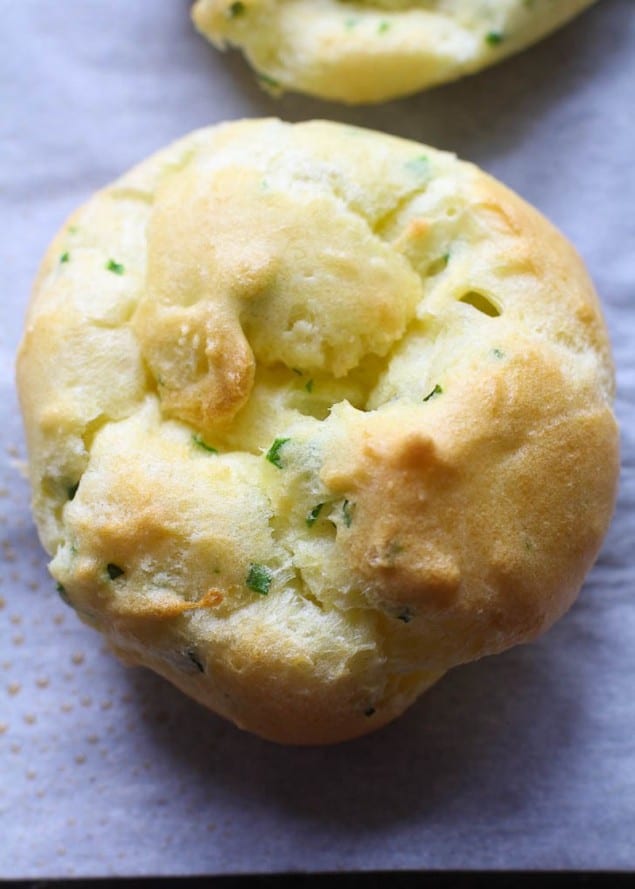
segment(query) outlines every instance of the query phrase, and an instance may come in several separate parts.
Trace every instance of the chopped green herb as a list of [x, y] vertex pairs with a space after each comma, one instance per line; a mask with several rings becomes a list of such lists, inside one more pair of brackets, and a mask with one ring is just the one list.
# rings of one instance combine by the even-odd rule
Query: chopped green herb
[[268, 87], [272, 90], [276, 91], [280, 90], [280, 86], [279, 82], [272, 77], [262, 72], [257, 72], [257, 76], [263, 86]]
[[193, 649], [189, 649], [184, 653], [189, 660], [197, 669], [201, 673], [205, 672], [203, 664]]
[[72, 607], [72, 604], [67, 593], [65, 587], [61, 583], [57, 582], [56, 585], [56, 590], [62, 601], [68, 606]]
[[111, 580], [115, 580], [120, 577], [125, 573], [123, 569], [117, 565], [113, 563], [108, 563], [106, 568], [108, 575]]
[[288, 438], [276, 438], [266, 455], [267, 460], [281, 470], [283, 467], [280, 454], [281, 449], [290, 439]]
[[64, 251], [66, 252], [62, 253], [59, 260], [60, 264], [68, 263], [70, 259], [70, 255], [68, 251]]
[[72, 225], [68, 227], [67, 231], [71, 234], [76, 234], [78, 231], [78, 227], [74, 225]]
[[431, 391], [423, 398], [423, 402], [427, 402], [437, 395], [442, 394], [443, 390], [441, 385], [437, 383]]
[[111, 272], [120, 276], [124, 274], [125, 270], [124, 265], [112, 259], [109, 259], [105, 266], [106, 269]]
[[411, 159], [405, 163], [405, 166], [408, 171], [418, 176], [427, 175], [429, 174], [429, 159], [425, 154]]
[[352, 512], [354, 508], [354, 504], [351, 504], [346, 498], [343, 503], [342, 510], [344, 523], [347, 528], [350, 528], [352, 523]]
[[431, 277], [439, 274], [446, 269], [451, 255], [447, 253], [432, 261], [426, 270], [426, 275]]
[[239, 0], [236, 0], [236, 2], [232, 2], [228, 7], [227, 14], [229, 18], [236, 18], [241, 16], [245, 13], [246, 9], [245, 4]]
[[322, 502], [313, 507], [307, 515], [306, 519], [306, 523], [308, 527], [312, 527], [317, 520], [321, 511], [325, 504]]
[[192, 435], [192, 440], [195, 445], [203, 450], [210, 453], [217, 454], [218, 450], [212, 446], [207, 444], [204, 440], [201, 435], [197, 433]]
[[493, 356], [500, 360], [501, 359], [505, 357], [505, 354], [502, 350], [498, 348], [494, 348], [492, 351]]
[[370, 717], [375, 714], [376, 710], [374, 707], [370, 706], [364, 710], [364, 714], [366, 717]]
[[303, 375], [303, 371], [299, 369], [294, 367], [295, 368], [291, 368], [293, 372], [297, 375], [301, 376]]
[[249, 569], [246, 580], [246, 584], [248, 588], [261, 595], [266, 596], [269, 592], [273, 576], [271, 570], [264, 565], [255, 563], [251, 563]]
[[404, 551], [404, 547], [397, 541], [393, 540], [386, 546], [385, 551], [385, 556], [386, 562], [390, 565], [394, 565], [397, 556]]
[[307, 392], [310, 393], [313, 391], [314, 382], [313, 379], [309, 379], [305, 385], [304, 387]]
[[500, 45], [504, 39], [504, 35], [500, 32], [495, 31], [491, 31], [486, 34], [485, 38], [485, 42], [492, 47]]
[[79, 485], [79, 481], [72, 485], [67, 488], [67, 492], [68, 500], [71, 501], [73, 500], [77, 492]]
[[389, 22], [384, 20], [379, 23], [377, 30], [379, 34], [383, 34], [387, 32], [390, 28], [390, 24]]

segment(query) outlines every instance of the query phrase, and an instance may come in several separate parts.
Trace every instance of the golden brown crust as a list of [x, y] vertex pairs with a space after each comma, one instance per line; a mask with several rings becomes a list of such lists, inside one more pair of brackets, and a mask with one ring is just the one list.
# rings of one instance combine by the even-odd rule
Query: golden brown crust
[[52, 244], [36, 284], [18, 364], [18, 381], [28, 440], [36, 520], [57, 581], [82, 618], [103, 632], [123, 659], [151, 667], [201, 702], [253, 732], [288, 743], [326, 743], [357, 736], [389, 722], [450, 667], [533, 638], [568, 609], [597, 553], [613, 509], [618, 462], [610, 350], [596, 295], [576, 251], [534, 210], [478, 169], [430, 148], [339, 125], [251, 120], [195, 133], [138, 167], [82, 207]]

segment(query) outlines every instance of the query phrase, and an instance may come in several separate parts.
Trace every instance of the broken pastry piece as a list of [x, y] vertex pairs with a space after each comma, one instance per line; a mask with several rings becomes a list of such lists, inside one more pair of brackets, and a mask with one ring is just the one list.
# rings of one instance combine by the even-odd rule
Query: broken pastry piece
[[241, 48], [256, 72], [262, 86], [275, 94], [289, 90], [350, 104], [376, 103], [410, 94], [470, 74], [494, 64], [541, 39], [592, 4], [593, 0], [415, 0], [240, 0], [196, 0], [191, 14], [197, 29], [219, 49], [232, 46]]

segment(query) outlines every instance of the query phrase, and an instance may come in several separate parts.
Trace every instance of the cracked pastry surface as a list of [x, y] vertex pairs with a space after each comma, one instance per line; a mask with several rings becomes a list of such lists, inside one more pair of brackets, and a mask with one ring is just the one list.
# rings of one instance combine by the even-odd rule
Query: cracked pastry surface
[[196, 0], [191, 14], [198, 30], [220, 49], [228, 45], [242, 48], [264, 87], [276, 93], [290, 89], [323, 98], [354, 104], [379, 102], [408, 94], [473, 73], [495, 63], [544, 37], [592, 4], [595, 0], [241, 0]]
[[596, 295], [576, 251], [536, 210], [472, 165], [416, 143], [337, 124], [259, 120], [227, 124], [195, 132], [140, 165], [98, 194], [72, 216], [51, 245], [37, 279], [18, 360], [18, 383], [27, 435], [34, 513], [60, 595], [129, 662], [148, 666], [221, 715], [266, 738], [289, 743], [328, 743], [361, 735], [394, 719], [449, 668], [536, 637], [571, 605], [602, 543], [614, 502], [618, 460], [611, 355]]

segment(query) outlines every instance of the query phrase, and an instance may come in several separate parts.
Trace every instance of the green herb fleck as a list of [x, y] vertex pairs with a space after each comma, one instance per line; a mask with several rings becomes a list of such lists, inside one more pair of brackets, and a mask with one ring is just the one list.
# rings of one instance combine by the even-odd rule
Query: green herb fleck
[[404, 610], [397, 615], [397, 619], [405, 623], [409, 623], [412, 619], [413, 615], [409, 608], [405, 608]]
[[373, 716], [375, 714], [376, 710], [374, 707], [370, 706], [371, 707], [367, 707], [364, 711], [364, 716], [369, 717]]
[[65, 588], [60, 582], [56, 582], [56, 590], [59, 596], [64, 603], [70, 607], [73, 607]]
[[443, 389], [441, 385], [437, 383], [431, 391], [423, 398], [423, 402], [427, 402], [436, 396], [443, 393]]
[[79, 487], [79, 481], [72, 485], [67, 488], [67, 492], [68, 500], [71, 501], [73, 500], [76, 494]]
[[313, 391], [314, 382], [313, 379], [309, 379], [305, 385], [304, 387], [307, 392], [310, 393]]
[[307, 515], [306, 519], [306, 523], [309, 528], [313, 526], [317, 520], [321, 511], [325, 504], [322, 502], [313, 507]]
[[276, 438], [266, 455], [266, 459], [275, 466], [281, 470], [283, 467], [280, 454], [281, 448], [291, 439], [287, 438]]
[[356, 27], [359, 23], [359, 18], [350, 17], [345, 20], [345, 26], [347, 30], [351, 30]]
[[498, 348], [494, 348], [492, 351], [493, 356], [499, 360], [504, 358], [505, 354], [502, 350]]
[[378, 34], [383, 34], [387, 32], [390, 28], [390, 24], [389, 22], [384, 20], [379, 23], [378, 28], [377, 30]]
[[195, 445], [205, 451], [214, 454], [218, 454], [218, 450], [212, 446], [206, 443], [200, 434], [197, 433], [192, 435], [192, 440]]
[[69, 262], [70, 258], [70, 255], [68, 251], [64, 251], [66, 252], [62, 253], [59, 260], [60, 264], [64, 264]]
[[303, 371], [299, 369], [294, 367], [295, 368], [291, 368], [293, 372], [297, 375], [301, 376], [303, 375]]
[[271, 570], [264, 565], [255, 563], [251, 563], [249, 569], [246, 580], [247, 587], [257, 593], [264, 596], [268, 595], [271, 585], [273, 576]]
[[246, 8], [244, 3], [237, 0], [237, 2], [232, 2], [229, 6], [227, 10], [227, 14], [229, 18], [236, 18], [242, 16], [246, 12]]
[[269, 88], [271, 90], [276, 91], [280, 91], [280, 85], [278, 81], [274, 78], [262, 72], [257, 72], [257, 76], [262, 85]]
[[503, 32], [492, 31], [487, 33], [485, 37], [485, 41], [488, 45], [493, 47], [499, 45], [503, 42], [504, 38]]
[[405, 163], [405, 167], [409, 172], [418, 176], [429, 175], [429, 158], [425, 155], [420, 155], [409, 160]]
[[113, 563], [108, 563], [106, 568], [108, 576], [111, 580], [115, 580], [120, 577], [125, 573], [123, 569], [117, 565]]
[[201, 661], [198, 657], [194, 650], [188, 649], [185, 653], [187, 657], [191, 662], [201, 673], [205, 672], [203, 663]]
[[125, 273], [125, 269], [124, 265], [112, 259], [109, 259], [105, 266], [105, 268], [113, 273], [121, 276]]
[[71, 234], [76, 234], [78, 231], [78, 227], [74, 225], [72, 225], [68, 227], [67, 231]]
[[346, 498], [343, 503], [342, 510], [344, 523], [347, 528], [351, 527], [353, 517], [352, 514], [354, 508], [354, 504], [351, 504]]
[[426, 275], [431, 277], [439, 274], [446, 269], [451, 255], [447, 253], [432, 261], [426, 270]]

